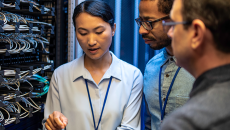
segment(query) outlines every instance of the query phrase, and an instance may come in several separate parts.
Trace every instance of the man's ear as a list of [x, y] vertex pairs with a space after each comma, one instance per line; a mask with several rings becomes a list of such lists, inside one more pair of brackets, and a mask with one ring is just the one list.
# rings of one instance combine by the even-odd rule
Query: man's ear
[[114, 36], [116, 29], [116, 23], [114, 23], [114, 25], [112, 29], [112, 36]]
[[197, 49], [201, 47], [203, 43], [204, 37], [205, 37], [206, 27], [204, 23], [199, 19], [195, 19], [194, 21], [193, 19], [192, 26], [193, 32], [192, 41], [191, 45], [192, 49]]

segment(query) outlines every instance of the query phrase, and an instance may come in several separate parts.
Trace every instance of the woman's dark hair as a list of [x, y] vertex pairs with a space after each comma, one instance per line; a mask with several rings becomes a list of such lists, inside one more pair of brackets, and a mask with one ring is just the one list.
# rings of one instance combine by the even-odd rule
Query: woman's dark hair
[[109, 23], [112, 29], [114, 26], [114, 17], [113, 12], [109, 5], [106, 3], [102, 1], [98, 0], [86, 0], [75, 7], [74, 12], [72, 19], [74, 24], [75, 29], [76, 28], [76, 24], [75, 20], [79, 15], [79, 14], [84, 12], [94, 16], [102, 18], [105, 22]]

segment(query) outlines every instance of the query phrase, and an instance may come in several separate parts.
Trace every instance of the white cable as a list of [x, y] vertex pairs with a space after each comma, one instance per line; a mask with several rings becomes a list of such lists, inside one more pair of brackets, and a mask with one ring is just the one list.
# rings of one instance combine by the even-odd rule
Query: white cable
[[4, 119], [4, 117], [1, 111], [0, 112], [0, 121], [1, 123]]
[[40, 110], [41, 110], [41, 109], [29, 96], [29, 98], [36, 107], [34, 107]]
[[15, 7], [15, 5], [2, 3], [4, 6], [9, 7]]
[[34, 37], [35, 40], [41, 43], [43, 49], [46, 53], [50, 53], [45, 49], [43, 41], [39, 39], [35, 38]]
[[6, 122], [6, 120], [4, 125], [7, 125], [12, 123], [17, 120], [16, 119], [15, 117], [11, 118]]
[[10, 115], [8, 111], [2, 107], [0, 107], [0, 109], [2, 109], [7, 113], [8, 117], [7, 120], [4, 116], [4, 119], [6, 119], [5, 122], [6, 124], [10, 118]]
[[20, 2], [29, 3], [33, 3], [35, 5], [39, 6], [39, 4], [33, 1], [24, 0], [20, 0]]
[[0, 13], [3, 17], [4, 24], [8, 23], [7, 22], [6, 17], [1, 11]]

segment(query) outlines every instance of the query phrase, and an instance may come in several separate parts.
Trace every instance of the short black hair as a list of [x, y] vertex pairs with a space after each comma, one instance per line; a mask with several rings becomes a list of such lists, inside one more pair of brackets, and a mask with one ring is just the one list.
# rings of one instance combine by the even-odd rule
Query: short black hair
[[169, 14], [172, 8], [172, 7], [174, 0], [158, 0], [157, 7], [158, 5], [158, 11], [164, 13], [165, 14]]
[[114, 16], [113, 12], [111, 8], [108, 4], [103, 1], [99, 0], [87, 0], [80, 3], [80, 4], [75, 7], [72, 19], [73, 20], [74, 28], [76, 25], [75, 19], [79, 16], [79, 14], [84, 12], [94, 16], [102, 18], [105, 22], [109, 23], [112, 29], [114, 26]]
[[[157, 7], [158, 7], [158, 11], [165, 14], [169, 14], [172, 8], [172, 7], [174, 0], [158, 0]], [[143, 1], [156, 1], [154, 0], [140, 0]]]
[[[194, 19], [198, 19], [202, 20], [205, 25], [211, 32], [213, 36], [214, 40], [214, 44], [217, 50], [218, 50], [224, 53], [230, 53], [230, 17], [229, 13], [230, 5], [230, 1], [228, 0], [182, 0], [182, 16], [184, 21], [192, 22]], [[189, 25], [184, 25], [185, 29], [189, 29], [188, 28]]]

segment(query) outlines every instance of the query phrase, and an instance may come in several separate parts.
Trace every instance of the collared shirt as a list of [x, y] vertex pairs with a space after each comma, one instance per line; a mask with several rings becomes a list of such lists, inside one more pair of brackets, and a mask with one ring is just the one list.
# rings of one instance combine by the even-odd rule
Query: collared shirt
[[[172, 56], [168, 55], [166, 49], [164, 48], [162, 52], [155, 56], [150, 60], [146, 66], [145, 72], [144, 75], [144, 93], [146, 101], [147, 115], [145, 122], [146, 129], [158, 130], [160, 126], [161, 122], [161, 114], [159, 102], [159, 79], [160, 67], [162, 67], [161, 78], [161, 87], [162, 107], [163, 109], [164, 102], [170, 85], [178, 67], [175, 62], [176, 60], [174, 56]], [[168, 99], [165, 112], [165, 116], [170, 113], [177, 108], [181, 106], [187, 101], [189, 96], [189, 92], [191, 91], [194, 80], [194, 77], [188, 73], [185, 69], [181, 68], [176, 78], [169, 96]]]
[[138, 130], [140, 126], [140, 108], [142, 99], [143, 77], [139, 69], [119, 59], [111, 52], [112, 57], [112, 63], [109, 68], [104, 75], [98, 85], [94, 81], [91, 75], [88, 70], [84, 66], [84, 55], [78, 59], [71, 62], [63, 65], [59, 67], [55, 70], [51, 80], [50, 87], [47, 97], [45, 108], [44, 118], [43, 123], [45, 122], [49, 115], [53, 113], [54, 111], [58, 111], [68, 118], [68, 124], [66, 128], [68, 130], [94, 130], [93, 118], [92, 117], [91, 109], [86, 88], [85, 79], [87, 80], [92, 103], [94, 113], [95, 121], [96, 126], [99, 120], [106, 92], [109, 83], [109, 79], [112, 75], [112, 80], [107, 99], [101, 121], [98, 130]]
[[165, 119], [161, 127], [162, 130], [230, 130], [230, 101], [229, 103], [230, 95], [230, 64], [227, 65], [221, 66], [212, 69], [205, 72], [197, 78], [195, 82], [192, 90], [190, 94], [190, 98], [186, 104], [182, 107], [178, 109]]

